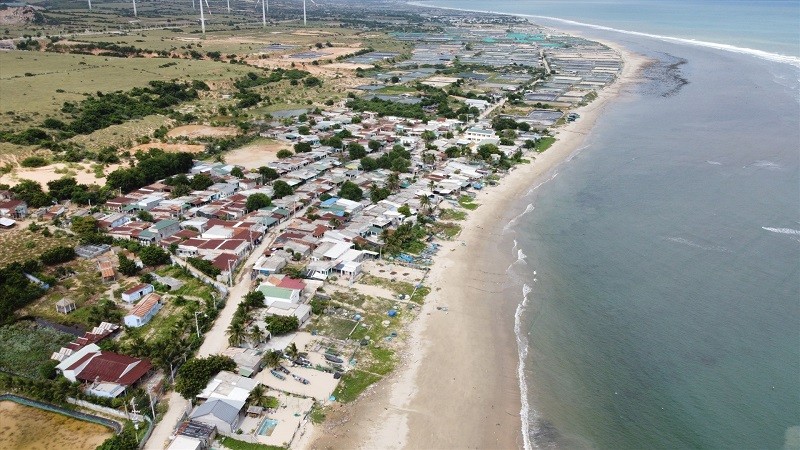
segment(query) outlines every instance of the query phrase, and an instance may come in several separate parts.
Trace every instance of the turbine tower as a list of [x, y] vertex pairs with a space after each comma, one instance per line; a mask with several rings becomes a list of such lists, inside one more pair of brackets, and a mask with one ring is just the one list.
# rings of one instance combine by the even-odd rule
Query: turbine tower
[[205, 22], [203, 6], [203, 0], [199, 0], [200, 6], [200, 13], [201, 29], [203, 36], [205, 33]]
[[92, 7], [91, 0], [88, 0], [88, 6], [89, 10], [92, 10]]
[[134, 16], [138, 16], [136, 7], [136, 3], [134, 2], [137, 0], [133, 0], [133, 8]]
[[303, 0], [303, 23], [305, 27], [306, 25], [306, 0]]
[[231, 10], [230, 5], [230, 0], [227, 0], [227, 11], [229, 14]]
[[193, 10], [196, 10], [196, 5], [195, 0], [192, 0], [192, 4]]
[[262, 6], [262, 25], [265, 29], [266, 27], [266, 10], [267, 6], [265, 6], [265, 0], [261, 0]]

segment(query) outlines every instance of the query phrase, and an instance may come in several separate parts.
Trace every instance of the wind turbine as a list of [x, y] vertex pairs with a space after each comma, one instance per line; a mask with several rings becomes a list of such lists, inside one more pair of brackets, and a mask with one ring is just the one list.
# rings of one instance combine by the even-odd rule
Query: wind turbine
[[305, 27], [306, 25], [306, 0], [303, 0], [303, 23]]
[[229, 14], [231, 10], [230, 5], [230, 0], [227, 0], [227, 11]]
[[261, 0], [262, 6], [262, 24], [265, 29], [266, 27], [266, 12], [268, 9], [268, 4], [267, 2], [265, 7], [265, 0]]
[[137, 11], [136, 5], [135, 1], [137, 0], [133, 0], [133, 8], [134, 16], [138, 16]]
[[89, 10], [92, 10], [92, 7], [91, 0], [88, 0], [88, 6]]

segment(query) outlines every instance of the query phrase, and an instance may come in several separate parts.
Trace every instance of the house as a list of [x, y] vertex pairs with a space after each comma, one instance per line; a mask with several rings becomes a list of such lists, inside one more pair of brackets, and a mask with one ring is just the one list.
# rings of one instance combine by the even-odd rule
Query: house
[[27, 205], [26, 201], [18, 200], [6, 200], [4, 201], [0, 201], [0, 217], [6, 217], [14, 219], [20, 219], [26, 217], [28, 212]]
[[56, 303], [56, 308], [57, 312], [64, 314], [68, 314], [73, 311], [77, 308], [75, 302], [72, 300], [67, 298], [63, 298]]
[[157, 242], [163, 239], [173, 235], [181, 230], [179, 221], [170, 219], [165, 219], [157, 222], [147, 230], [155, 235], [156, 239], [154, 240]]
[[189, 416], [191, 420], [215, 427], [223, 434], [233, 434], [238, 430], [245, 415], [245, 404], [251, 392], [258, 385], [257, 381], [226, 371], [221, 371], [208, 383], [206, 387], [197, 397], [201, 399], [206, 399], [205, 403], [197, 407]]
[[122, 293], [121, 297], [123, 301], [130, 303], [134, 302], [148, 294], [154, 292], [154, 285], [147, 283], [143, 283], [129, 289]]
[[59, 363], [55, 368], [66, 378], [72, 382], [83, 382], [87, 392], [93, 395], [109, 398], [115, 398], [123, 394], [127, 388], [142, 379], [150, 370], [152, 366], [148, 360], [131, 357], [101, 350], [96, 344], [89, 344], [74, 352]]
[[495, 138], [495, 133], [493, 130], [489, 130], [476, 128], [470, 128], [465, 132], [464, 137], [471, 142], [480, 142], [484, 140], [489, 139]]
[[285, 308], [298, 304], [300, 300], [300, 290], [277, 287], [263, 282], [257, 289], [264, 295], [264, 304], [268, 307], [275, 305]]
[[244, 418], [244, 402], [219, 399], [213, 399], [207, 401], [196, 408], [190, 413], [189, 418], [193, 421], [207, 425], [216, 427], [219, 432], [223, 434], [232, 435], [238, 430]]
[[162, 308], [161, 296], [154, 293], [150, 293], [127, 315], [124, 318], [125, 325], [131, 327], [139, 327], [148, 323], [157, 313]]
[[200, 439], [182, 435], [179, 435], [175, 437], [167, 448], [167, 450], [203, 450], [205, 447], [203, 443]]
[[278, 272], [287, 265], [287, 259], [285, 256], [281, 256], [277, 254], [273, 254], [268, 257], [263, 255], [257, 260], [252, 269], [253, 277], [260, 275], [266, 275], [273, 274]]

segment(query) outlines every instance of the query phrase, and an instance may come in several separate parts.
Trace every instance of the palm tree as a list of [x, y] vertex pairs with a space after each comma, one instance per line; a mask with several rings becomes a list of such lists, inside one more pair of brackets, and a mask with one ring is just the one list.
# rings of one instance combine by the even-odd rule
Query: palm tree
[[431, 192], [433, 192], [435, 188], [435, 181], [431, 179], [428, 184], [428, 187]]
[[266, 388], [259, 382], [253, 389], [250, 393], [248, 400], [252, 405], [262, 405], [263, 401], [266, 396]]
[[281, 359], [281, 351], [273, 350], [268, 352], [264, 355], [263, 359], [265, 366], [273, 368], [279, 366]]
[[251, 328], [249, 336], [250, 338], [253, 342], [255, 346], [257, 346], [262, 342], [264, 337], [264, 333], [262, 329], [257, 325], [255, 325]]
[[284, 351], [286, 355], [290, 357], [292, 359], [296, 359], [299, 353], [295, 343], [293, 342], [288, 346], [286, 347]]
[[229, 337], [229, 342], [230, 346], [234, 347], [238, 347], [240, 345], [246, 334], [244, 329], [241, 323], [237, 321], [233, 321], [230, 325], [227, 330]]
[[426, 214], [430, 214], [432, 211], [432, 207], [430, 199], [427, 195], [423, 195], [420, 199], [420, 210]]
[[423, 155], [423, 163], [427, 165], [431, 166], [436, 163], [436, 158], [434, 153], [430, 152], [425, 152]]
[[386, 186], [391, 192], [396, 192], [400, 186], [400, 182], [399, 175], [397, 172], [393, 172], [387, 177]]

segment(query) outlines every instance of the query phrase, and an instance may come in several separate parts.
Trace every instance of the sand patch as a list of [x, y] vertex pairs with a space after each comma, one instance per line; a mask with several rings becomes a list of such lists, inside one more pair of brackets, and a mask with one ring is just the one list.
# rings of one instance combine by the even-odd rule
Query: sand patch
[[291, 149], [291, 145], [281, 142], [270, 140], [258, 140], [246, 146], [231, 151], [225, 154], [225, 161], [229, 164], [234, 164], [249, 169], [253, 169], [267, 165], [269, 162], [278, 161], [277, 152], [282, 149]]
[[177, 143], [179, 144], [159, 143], [149, 143], [135, 146], [131, 148], [131, 154], [140, 151], [146, 152], [153, 148], [162, 150], [169, 153], [183, 152], [194, 153], [200, 153], [205, 150], [205, 146], [198, 144], [185, 144]]
[[359, 69], [370, 69], [374, 67], [373, 65], [369, 64], [344, 63], [333, 63], [325, 66], [326, 68], [331, 69], [354, 70]]
[[190, 138], [209, 137], [217, 137], [232, 136], [238, 134], [237, 129], [232, 127], [214, 127], [202, 125], [185, 125], [170, 130], [167, 134], [168, 137], [181, 137], [181, 136]]
[[[63, 163], [59, 163], [37, 168], [17, 168], [13, 171], [0, 177], [0, 183], [7, 184], [11, 186], [17, 185], [21, 179], [28, 179], [39, 182], [46, 189], [47, 182], [67, 177], [74, 177], [79, 184], [95, 185], [104, 185], [106, 180], [105, 176], [97, 178], [94, 172], [90, 166], [81, 164], [75, 165], [71, 167]], [[121, 165], [117, 164], [112, 164], [104, 167], [104, 173], [107, 174], [117, 169]]]

